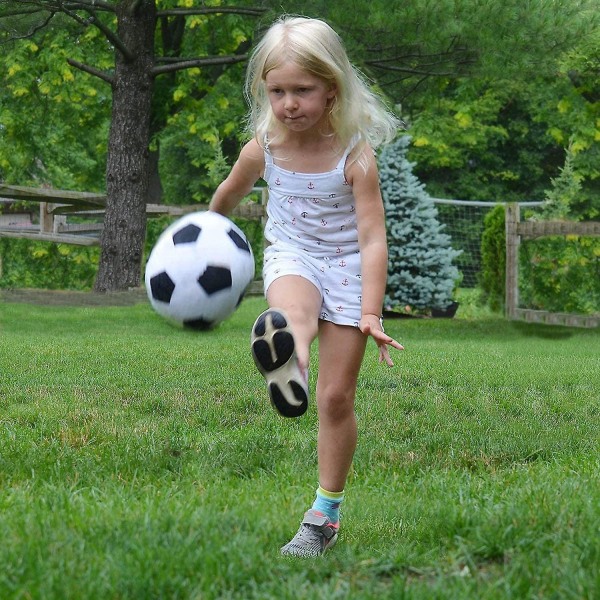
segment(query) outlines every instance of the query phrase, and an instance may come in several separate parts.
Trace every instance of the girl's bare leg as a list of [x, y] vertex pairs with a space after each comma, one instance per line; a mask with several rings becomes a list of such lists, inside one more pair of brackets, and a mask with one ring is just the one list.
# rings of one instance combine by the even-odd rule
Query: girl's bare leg
[[321, 487], [331, 492], [341, 492], [344, 488], [347, 476], [352, 463], [357, 440], [357, 427], [354, 406], [358, 376], [365, 349], [367, 337], [357, 328], [347, 326], [335, 325], [329, 322], [320, 322], [319, 343], [319, 372], [316, 395], [319, 420], [318, 444], [319, 481]]

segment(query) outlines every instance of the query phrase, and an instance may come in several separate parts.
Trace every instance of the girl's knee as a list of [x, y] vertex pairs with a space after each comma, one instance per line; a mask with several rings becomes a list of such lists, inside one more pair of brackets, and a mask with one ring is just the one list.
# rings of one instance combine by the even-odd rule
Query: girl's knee
[[317, 406], [320, 419], [326, 419], [332, 421], [340, 421], [354, 416], [354, 393], [347, 390], [339, 390], [321, 393], [317, 392]]

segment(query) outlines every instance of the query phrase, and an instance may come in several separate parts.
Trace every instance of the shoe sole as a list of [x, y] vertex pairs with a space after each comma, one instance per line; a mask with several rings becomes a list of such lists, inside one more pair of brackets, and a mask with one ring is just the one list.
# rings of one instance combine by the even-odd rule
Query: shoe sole
[[253, 359], [258, 369], [265, 378], [270, 399], [274, 408], [284, 417], [298, 417], [306, 412], [308, 405], [308, 389], [298, 365], [294, 339], [284, 314], [278, 310], [270, 309], [260, 315], [253, 326], [251, 344]]

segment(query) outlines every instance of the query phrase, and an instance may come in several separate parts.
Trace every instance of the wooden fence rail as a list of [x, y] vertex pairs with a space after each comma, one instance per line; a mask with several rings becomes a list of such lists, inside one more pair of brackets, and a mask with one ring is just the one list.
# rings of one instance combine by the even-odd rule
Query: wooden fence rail
[[[39, 203], [39, 224], [33, 224], [29, 227], [17, 226], [0, 226], [0, 237], [23, 238], [36, 240], [89, 246], [98, 244], [106, 203], [106, 196], [102, 194], [6, 185], [0, 183], [0, 197], [9, 200], [35, 202]], [[233, 216], [251, 219], [264, 219], [267, 188], [254, 188], [253, 192], [260, 194], [261, 202], [250, 201], [241, 203], [233, 212]], [[208, 204], [197, 204], [181, 206], [146, 204], [147, 217], [156, 217], [165, 215], [178, 217], [192, 212], [207, 210]], [[70, 223], [68, 217], [88, 218], [85, 222]]]
[[519, 248], [521, 240], [556, 235], [600, 236], [600, 222], [537, 221], [520, 222], [520, 208], [518, 204], [506, 204], [506, 211], [505, 227], [506, 235], [506, 274], [505, 305], [506, 315], [509, 320], [522, 320], [533, 322], [591, 328], [600, 326], [600, 315], [580, 315], [519, 308]]

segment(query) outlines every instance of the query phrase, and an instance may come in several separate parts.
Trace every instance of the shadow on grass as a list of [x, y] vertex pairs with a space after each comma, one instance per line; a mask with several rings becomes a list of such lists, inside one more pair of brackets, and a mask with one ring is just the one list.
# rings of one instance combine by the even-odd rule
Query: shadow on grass
[[571, 338], [574, 333], [572, 328], [560, 326], [533, 324], [515, 321], [511, 323], [512, 326], [516, 331], [525, 336], [553, 340], [562, 340]]

